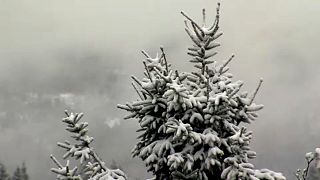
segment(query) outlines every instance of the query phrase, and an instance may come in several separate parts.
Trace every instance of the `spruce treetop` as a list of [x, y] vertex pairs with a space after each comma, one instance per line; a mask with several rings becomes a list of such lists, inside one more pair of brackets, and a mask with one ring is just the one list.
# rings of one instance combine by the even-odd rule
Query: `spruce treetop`
[[132, 151], [133, 156], [138, 156], [143, 160], [148, 168], [155, 175], [154, 179], [224, 179], [233, 180], [237, 179], [246, 180], [266, 179], [271, 180], [282, 180], [286, 179], [281, 173], [277, 173], [267, 169], [257, 170], [248, 160], [256, 157], [256, 153], [249, 146], [253, 133], [242, 125], [256, 120], [258, 116], [257, 111], [262, 109], [263, 105], [254, 103], [254, 99], [262, 83], [261, 78], [256, 89], [251, 94], [241, 91], [243, 81], [233, 81], [228, 65], [234, 58], [234, 54], [221, 63], [214, 58], [220, 45], [217, 41], [222, 34], [219, 30], [220, 14], [220, 4], [218, 4], [214, 22], [208, 26], [205, 9], [202, 10], [203, 18], [201, 25], [184, 12], [180, 12], [185, 18], [185, 29], [193, 44], [188, 49], [187, 53], [191, 58], [190, 62], [197, 68], [191, 72], [183, 72], [174, 69], [167, 59], [164, 48], [160, 47], [161, 55], [153, 57], [143, 50], [142, 52], [145, 57], [143, 63], [145, 70], [143, 79], [132, 76], [133, 81], [132, 85], [137, 94], [139, 99], [131, 103], [126, 103], [117, 107], [130, 113], [125, 119], [133, 118], [138, 120], [140, 127], [137, 131], [142, 134], [138, 136], [139, 141]]

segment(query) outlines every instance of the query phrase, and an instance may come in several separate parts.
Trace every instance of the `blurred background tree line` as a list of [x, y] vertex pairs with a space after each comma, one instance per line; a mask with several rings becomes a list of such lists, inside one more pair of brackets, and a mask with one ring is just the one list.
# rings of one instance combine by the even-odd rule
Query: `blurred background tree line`
[[23, 162], [21, 166], [17, 166], [17, 167], [11, 176], [10, 174], [9, 174], [6, 167], [3, 163], [0, 162], [0, 180], [29, 180], [29, 177], [27, 171], [26, 164], [24, 163]]

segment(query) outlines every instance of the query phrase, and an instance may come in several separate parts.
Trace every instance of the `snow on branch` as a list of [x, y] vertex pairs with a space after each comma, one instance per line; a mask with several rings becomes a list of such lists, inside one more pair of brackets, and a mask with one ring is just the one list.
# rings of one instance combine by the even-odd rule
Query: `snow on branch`
[[[202, 13], [203, 17], [203, 21], [201, 26], [194, 20], [184, 12], [182, 10], [181, 14], [186, 18], [185, 25], [185, 30], [190, 38], [193, 42], [194, 43], [192, 47], [188, 48], [188, 53], [192, 58], [193, 59], [189, 62], [195, 63], [199, 63], [200, 65], [202, 74], [204, 74], [206, 67], [206, 65], [213, 63], [213, 61], [211, 61], [207, 60], [211, 57], [215, 56], [218, 52], [213, 52], [212, 50], [217, 47], [221, 44], [214, 41], [219, 38], [222, 34], [223, 33], [218, 33], [219, 28], [220, 10], [220, 5], [218, 2], [218, 6], [216, 12], [216, 16], [215, 20], [213, 24], [209, 26], [207, 26], [206, 21], [206, 16], [205, 9], [203, 9]], [[191, 23], [191, 28], [190, 26]]]
[[[80, 180], [84, 179], [80, 175], [80, 173], [88, 176], [90, 180], [111, 180], [115, 179], [120, 180], [126, 180], [127, 178], [125, 174], [121, 170], [117, 169], [113, 170], [109, 169], [105, 166], [105, 162], [103, 162], [91, 146], [90, 146], [94, 139], [94, 138], [88, 135], [88, 123], [80, 121], [83, 116], [83, 113], [69, 113], [65, 110], [66, 117], [61, 120], [67, 125], [66, 130], [72, 134], [71, 136], [76, 143], [72, 143], [66, 140], [64, 143], [59, 142], [56, 144], [67, 152], [63, 155], [63, 159], [67, 159], [66, 165], [64, 166], [52, 155], [49, 156], [53, 161], [56, 164], [57, 168], [52, 168], [51, 171], [56, 174], [58, 180]], [[73, 157], [80, 160], [80, 164], [86, 166], [84, 172], [77, 172], [78, 167], [70, 168], [69, 157]]]

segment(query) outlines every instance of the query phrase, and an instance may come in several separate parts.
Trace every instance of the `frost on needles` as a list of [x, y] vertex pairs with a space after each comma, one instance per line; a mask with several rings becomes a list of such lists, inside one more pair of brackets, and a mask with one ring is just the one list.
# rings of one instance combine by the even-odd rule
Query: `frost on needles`
[[203, 21], [201, 25], [197, 23], [185, 13], [181, 12], [185, 19], [185, 30], [193, 43], [187, 52], [191, 58], [190, 62], [194, 64], [196, 70], [190, 73], [174, 70], [168, 62], [163, 48], [160, 48], [162, 55], [153, 57], [144, 51], [142, 52], [146, 58], [143, 62], [145, 70], [143, 79], [132, 76], [133, 81], [132, 85], [139, 97], [137, 101], [117, 106], [131, 113], [124, 119], [137, 118], [141, 128], [136, 131], [141, 133], [139, 140], [132, 152], [133, 156], [138, 156], [144, 161], [147, 167], [154, 175], [154, 179], [182, 179], [217, 180], [221, 179], [230, 180], [286, 180], [282, 174], [266, 169], [256, 169], [248, 160], [255, 158], [256, 154], [249, 146], [253, 133], [242, 125], [257, 120], [258, 112], [264, 106], [253, 102], [263, 80], [260, 80], [256, 89], [250, 94], [241, 90], [243, 81], [233, 81], [228, 65], [234, 57], [233, 55], [222, 63], [218, 63], [213, 57], [217, 54], [216, 49], [220, 44], [216, 41], [222, 34], [219, 30], [219, 3], [215, 20], [212, 25], [207, 25], [205, 10], [203, 10]]

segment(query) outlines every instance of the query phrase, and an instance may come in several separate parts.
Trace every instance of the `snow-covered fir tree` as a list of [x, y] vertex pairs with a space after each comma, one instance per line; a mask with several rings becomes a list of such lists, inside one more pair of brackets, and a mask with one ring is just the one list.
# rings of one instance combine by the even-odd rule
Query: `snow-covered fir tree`
[[256, 89], [250, 94], [241, 90], [244, 82], [232, 80], [232, 75], [229, 71], [228, 65], [233, 59], [234, 55], [222, 63], [214, 58], [217, 53], [215, 49], [221, 45], [217, 41], [222, 34], [219, 30], [220, 14], [220, 4], [218, 4], [216, 17], [213, 23], [207, 24], [205, 10], [203, 10], [203, 24], [196, 23], [187, 13], [181, 12], [185, 19], [185, 30], [193, 43], [187, 53], [191, 58], [190, 62], [197, 68], [192, 72], [184, 72], [173, 69], [172, 65], [168, 63], [166, 55], [161, 46], [161, 54], [153, 57], [146, 52], [142, 51], [145, 57], [143, 63], [145, 70], [143, 79], [132, 76], [133, 81], [132, 85], [139, 97], [135, 102], [118, 105], [118, 107], [131, 113], [124, 119], [137, 118], [140, 126], [138, 130], [141, 134], [139, 140], [132, 152], [134, 156], [140, 157], [145, 163], [147, 167], [154, 175], [154, 179], [180, 179], [217, 180], [221, 179], [230, 180], [284, 180], [285, 178], [282, 174], [266, 169], [255, 169], [248, 159], [256, 158], [256, 153], [250, 149], [250, 141], [253, 133], [247, 129], [244, 124], [253, 122], [258, 116], [257, 112], [264, 106], [253, 102], [263, 80], [260, 80]]
[[[73, 143], [67, 140], [63, 143], [59, 142], [58, 146], [64, 149], [67, 152], [63, 155], [63, 159], [67, 159], [66, 165], [62, 165], [53, 155], [50, 156], [54, 163], [56, 164], [57, 168], [52, 168], [51, 171], [57, 174], [57, 179], [60, 180], [118, 180], [126, 180], [127, 178], [125, 174], [121, 170], [117, 169], [109, 169], [94, 150], [94, 149], [91, 145], [94, 139], [94, 138], [88, 135], [88, 123], [80, 121], [83, 116], [83, 113], [69, 113], [65, 111], [66, 117], [62, 120], [67, 126], [66, 130], [72, 134], [71, 136], [75, 142]], [[68, 159], [73, 157], [80, 161], [81, 167], [85, 166], [85, 168], [81, 168], [83, 171], [76, 171], [79, 169], [76, 167], [70, 167], [70, 159]]]

